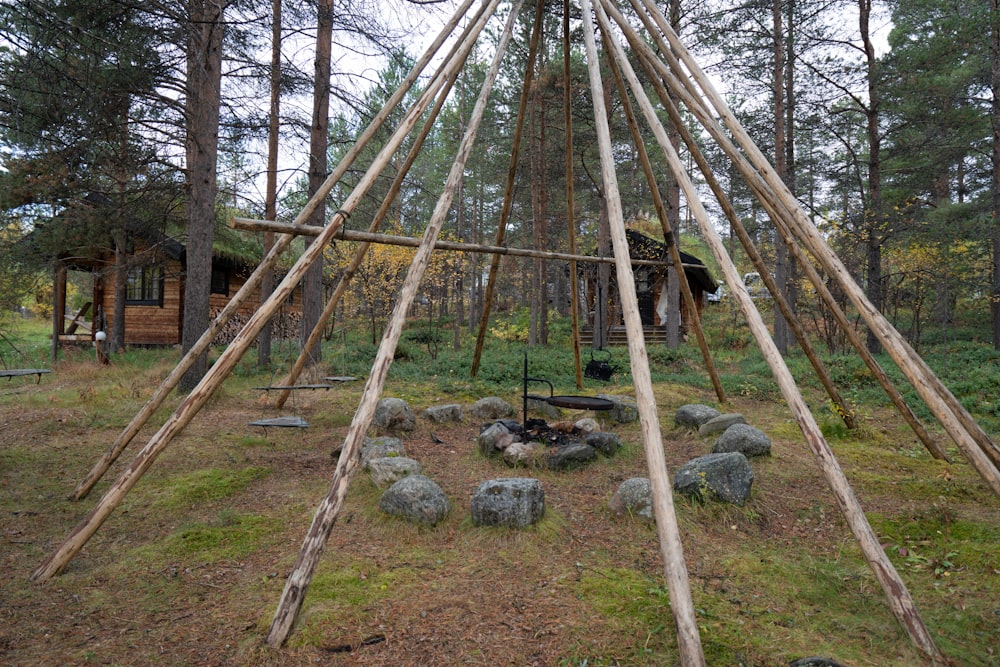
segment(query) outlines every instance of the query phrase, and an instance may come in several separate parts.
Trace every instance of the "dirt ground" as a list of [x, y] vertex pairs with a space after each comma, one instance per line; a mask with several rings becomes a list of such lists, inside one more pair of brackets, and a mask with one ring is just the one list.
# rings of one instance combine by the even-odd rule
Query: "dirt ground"
[[[0, 521], [3, 573], [0, 589], [0, 665], [114, 664], [119, 665], [656, 665], [677, 663], [671, 620], [655, 528], [639, 519], [612, 516], [607, 499], [625, 478], [647, 475], [637, 425], [605, 424], [627, 443], [620, 455], [570, 472], [512, 470], [475, 452], [476, 422], [441, 427], [419, 418], [417, 430], [402, 436], [407, 452], [445, 492], [453, 504], [448, 520], [433, 528], [410, 526], [378, 512], [379, 490], [361, 473], [353, 484], [290, 642], [279, 650], [262, 643], [287, 576], [338, 460], [330, 454], [341, 443], [360, 392], [359, 385], [297, 397], [293, 410], [311, 421], [310, 429], [262, 430], [247, 424], [266, 412], [248, 383], [228, 385], [166, 451], [61, 575], [42, 582], [28, 582], [32, 572], [90, 510], [156, 427], [148, 426], [87, 499], [76, 503], [65, 499], [148, 396], [157, 373], [132, 378], [126, 368], [101, 373], [82, 365], [63, 369], [38, 383], [5, 384], [0, 394]], [[761, 589], [731, 576], [735, 561], [750, 572], [762, 553], [804, 553], [809, 560], [839, 559], [854, 544], [822, 477], [783, 406], [737, 400], [727, 409], [742, 412], [774, 438], [774, 456], [755, 464], [754, 496], [744, 508], [707, 507], [676, 500], [692, 588], [698, 601], [722, 601], [699, 618], [705, 650], [725, 664], [781, 665], [793, 658], [837, 649], [838, 636], [821, 637], [822, 626], [794, 625], [802, 610], [783, 609]], [[527, 475], [541, 479], [546, 496], [546, 520], [533, 530], [507, 531], [474, 528], [468, 515], [472, 492], [486, 478]], [[846, 660], [844, 664], [920, 664], [919, 657], [896, 627], [873, 578], [862, 573], [840, 590], [871, 615], [871, 627], [840, 627], [846, 645], [872, 645], [870, 659]], [[904, 481], [934, 471], [949, 516], [1000, 517], [996, 502], [966, 464], [945, 468], [900, 448], [898, 471]], [[710, 396], [664, 388], [660, 413], [669, 470], [710, 449], [710, 442], [672, 426], [672, 413], [681, 402], [710, 401]], [[845, 450], [847, 473], [860, 480], [859, 495], [868, 512], [920, 514], [923, 501], [864, 487], [866, 481], [883, 472], [885, 457], [868, 461]], [[177, 480], [190, 481], [206, 469], [234, 476], [252, 470], [245, 484], [217, 494], [213, 485], [178, 495]], [[970, 635], [949, 640], [959, 645], [983, 643], [981, 664], [994, 664], [1000, 608], [990, 636], [972, 635], [992, 619], [969, 618]], [[629, 585], [625, 572], [639, 583], [628, 607], [617, 592], [610, 610], [600, 592]], [[449, 398], [429, 395], [414, 410]], [[979, 584], [999, 592], [997, 577]], [[913, 571], [921, 588], [931, 574]], [[919, 472], [906, 467], [911, 459], [921, 461]], [[753, 639], [753, 633], [773, 633], [773, 639]]]

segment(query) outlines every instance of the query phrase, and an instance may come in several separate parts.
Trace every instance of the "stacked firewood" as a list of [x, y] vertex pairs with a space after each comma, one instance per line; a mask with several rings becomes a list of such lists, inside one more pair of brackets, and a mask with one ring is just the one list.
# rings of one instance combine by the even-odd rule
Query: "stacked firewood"
[[[272, 320], [272, 340], [296, 340], [300, 337], [301, 325], [301, 313], [295, 312], [278, 312]], [[250, 316], [238, 312], [225, 325], [213, 341], [213, 345], [228, 346], [245, 326]], [[217, 315], [218, 311], [211, 314], [214, 319]]]

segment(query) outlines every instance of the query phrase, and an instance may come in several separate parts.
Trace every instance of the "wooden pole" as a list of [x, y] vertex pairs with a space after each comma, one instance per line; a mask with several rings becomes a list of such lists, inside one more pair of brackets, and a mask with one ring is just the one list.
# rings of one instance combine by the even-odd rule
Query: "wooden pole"
[[[293, 386], [310, 360], [312, 350], [319, 342], [328, 323], [354, 275], [360, 266], [370, 246], [370, 242], [362, 242], [344, 273], [307, 339], [299, 355], [282, 384], [286, 386]], [[406, 176], [419, 154], [460, 72], [456, 69], [445, 81], [437, 98], [437, 102], [427, 118], [422, 129], [407, 155], [380, 207], [374, 216], [369, 226], [369, 233], [375, 233], [380, 226], [402, 186]], [[280, 391], [275, 401], [275, 408], [281, 409], [291, 395], [291, 389], [285, 389]], [[456, 52], [458, 57], [465, 58], [475, 41], [472, 37], [479, 34], [477, 30], [466, 35], [467, 50]], [[470, 25], [485, 23], [488, 17], [485, 11], [488, 6], [484, 3]], [[305, 225], [304, 229], [317, 229]], [[234, 218], [232, 226], [237, 226]]]
[[[647, 151], [619, 68], [613, 58], [607, 58], [607, 62], [616, 81], [626, 118], [650, 191], [654, 206], [660, 221], [662, 231], [674, 265], [679, 267], [683, 265], [680, 253]], [[673, 273], [678, 277], [678, 285], [682, 300], [688, 310], [691, 324], [708, 373], [719, 402], [726, 403], [727, 399], [708, 347], [697, 306], [683, 270], [679, 269]]]
[[[867, 349], [813, 265], [794, 242], [781, 221], [782, 217], [772, 199], [765, 194], [770, 190], [732, 145], [728, 138], [700, 104], [678, 81], [663, 62], [656, 60], [655, 54], [644, 43], [634, 47], [641, 53], [642, 61], [656, 69], [664, 82], [668, 82], [678, 95], [683, 98], [690, 109], [718, 143], [734, 161], [768, 213], [822, 300], [831, 311], [844, 333], [887, 394], [894, 405], [917, 436], [932, 455], [941, 460], [950, 461], [947, 456], [922, 425], [885, 372]], [[654, 36], [662, 53], [670, 49], [657, 34], [648, 17], [642, 14], [647, 28]], [[637, 0], [632, 0], [638, 12]]]
[[[865, 557], [886, 594], [891, 609], [916, 646], [933, 662], [943, 664], [944, 659], [927, 630], [906, 587], [883, 550], [844, 474], [800, 393], [759, 312], [739, 278], [738, 272], [699, 199], [696, 191], [640, 83], [634, 74], [624, 52], [617, 42], [611, 42], [614, 52], [651, 128], [684, 192], [690, 208], [702, 231], [704, 237], [729, 282], [734, 287], [732, 295], [737, 301], [764, 356], [773, 372], [785, 399], [816, 458]], [[598, 4], [597, 16], [605, 36], [611, 32], [602, 8], [608, 3]], [[626, 34], [633, 29], [626, 25], [621, 28]]]
[[648, 0], [642, 0], [659, 27], [724, 122], [757, 171], [757, 178], [765, 181], [780, 209], [787, 213], [785, 220], [788, 227], [822, 265], [831, 279], [837, 281], [860, 314], [943, 427], [994, 492], [1000, 496], [1000, 452], [989, 437], [899, 334], [866, 297], [838, 257], [829, 247], [779, 177], [739, 123], [654, 5]]
[[[563, 30], [562, 37], [563, 59], [563, 104], [565, 135], [565, 168], [566, 210], [569, 250], [569, 254], [576, 254], [576, 235], [573, 156], [572, 99], [570, 37], [570, 0], [563, 0]], [[576, 387], [581, 390], [583, 386], [579, 324], [579, 285], [576, 260], [569, 261], [570, 280], [571, 332], [574, 358]]]
[[[631, 368], [652, 489], [654, 512], [677, 637], [681, 664], [687, 667], [706, 665], [695, 616], [685, 560], [673, 504], [672, 488], [664, 457], [662, 440], [635, 289], [612, 150], [610, 132], [605, 104], [590, 0], [581, 0], [588, 68], [600, 154], [601, 178], [605, 192], [616, 264], [620, 296], [627, 334]], [[605, 49], [611, 40], [607, 31], [602, 27]]]
[[291, 632], [308, 590], [312, 576], [321, 557], [353, 476], [360, 463], [360, 448], [371, 422], [399, 341], [409, 308], [412, 304], [429, 261], [435, 240], [445, 220], [462, 178], [465, 166], [485, 111], [490, 92], [499, 72], [499, 64], [506, 50], [522, 2], [517, 0], [509, 16], [494, 59], [484, 83], [444, 189], [402, 286], [401, 293], [388, 322], [359, 406], [346, 436], [338, 463], [327, 494], [318, 508], [305, 538], [296, 563], [286, 583], [266, 640], [270, 646], [279, 647], [284, 644]]
[[[547, 259], [588, 263], [615, 264], [614, 258], [507, 247], [437, 240], [434, 249], [451, 251], [527, 257], [539, 257]], [[366, 243], [375, 243], [408, 247], [419, 247], [421, 240], [416, 238], [353, 230], [341, 228], [334, 235], [334, 239]], [[233, 217], [229, 223], [233, 228], [256, 231], [264, 231], [268, 230], [301, 235], [318, 235], [322, 228], [310, 227], [293, 227], [288, 223]], [[631, 263], [635, 266], [651, 266], [660, 267], [673, 265], [670, 261], [633, 259]], [[682, 263], [683, 268], [706, 268], [703, 264]]]
[[[495, 239], [495, 246], [503, 246], [513, 202], [514, 187], [528, 102], [534, 75], [534, 68], [541, 34], [544, 3], [538, 2], [537, 5], [520, 99], [514, 134], [503, 203], [498, 221], [498, 226]], [[493, 256], [491, 263], [485, 291], [482, 302], [482, 310], [470, 375], [476, 377], [480, 363], [491, 311], [500, 260], [499, 256]]]
[[[32, 581], [45, 580], [61, 572], [104, 522], [160, 454], [201, 409], [253, 342], [260, 331], [293, 291], [311, 263], [319, 257], [337, 230], [382, 173], [406, 137], [418, 121], [433, 97], [428, 89], [418, 98], [386, 145], [381, 149], [362, 179], [315, 241], [306, 250], [271, 295], [251, 317], [244, 327], [192, 391], [124, 471], [90, 513], [73, 530], [60, 546], [31, 575]], [[449, 67], [458, 68], [462, 63], [451, 63]], [[304, 220], [301, 213], [296, 220]]]
[[[735, 210], [715, 176], [702, 151], [684, 123], [675, 104], [668, 94], [662, 82], [658, 81], [645, 51], [639, 50], [640, 61], [648, 78], [653, 84], [662, 106], [667, 109], [670, 118], [700, 170], [745, 249], [749, 258], [761, 276], [811, 364], [835, 407], [849, 429], [857, 428], [854, 411], [843, 398], [827, 372], [825, 366], [813, 347], [800, 322], [774, 281], [764, 264], [763, 260], [746, 231]], [[634, 49], [635, 32], [627, 35]]]
[[[208, 347], [246, 300], [254, 296], [266, 273], [272, 270], [278, 259], [294, 238], [291, 234], [276, 238], [274, 245], [251, 275], [173, 370], [161, 383], [144, 405], [70, 496], [70, 500], [80, 500], [86, 496], [156, 411], [185, 374]], [[473, 0], [466, 0], [443, 28], [441, 32], [404, 79], [399, 89], [394, 93], [359, 137], [320, 189], [289, 226], [289, 230], [304, 227], [309, 215], [328, 194], [353, 163], [367, 144], [401, 102], [461, 18], [471, 5]], [[444, 69], [444, 62], [428, 88], [432, 87]], [[463, 38], [468, 34], [471, 24], [463, 32]]]
[[53, 272], [54, 299], [52, 320], [51, 358], [53, 363], [58, 361], [60, 338], [65, 329], [66, 288], [67, 270], [63, 262], [56, 260]]
[[[139, 453], [88, 515], [74, 528], [64, 541], [31, 575], [32, 581], [42, 581], [59, 574], [106, 520], [172, 439], [186, 426], [208, 400], [238, 361], [268, 320], [295, 288], [301, 275], [312, 261], [321, 253], [326, 241], [321, 237], [299, 260], [271, 296], [251, 318], [245, 327], [207, 372], [200, 382], [182, 402], [174, 413]], [[338, 212], [333, 223], [326, 229], [330, 232], [343, 221], [343, 214]]]

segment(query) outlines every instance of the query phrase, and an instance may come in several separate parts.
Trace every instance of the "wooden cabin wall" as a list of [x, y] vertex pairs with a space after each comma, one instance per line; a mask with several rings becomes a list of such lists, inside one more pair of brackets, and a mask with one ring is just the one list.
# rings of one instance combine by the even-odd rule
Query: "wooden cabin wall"
[[[168, 260], [164, 264], [163, 305], [127, 305], [125, 309], [125, 345], [174, 345], [180, 343], [180, 326], [182, 296], [181, 263], [176, 260]], [[115, 294], [109, 280], [105, 282], [104, 289], [100, 290], [101, 296], [100, 303], [110, 331], [113, 325]]]

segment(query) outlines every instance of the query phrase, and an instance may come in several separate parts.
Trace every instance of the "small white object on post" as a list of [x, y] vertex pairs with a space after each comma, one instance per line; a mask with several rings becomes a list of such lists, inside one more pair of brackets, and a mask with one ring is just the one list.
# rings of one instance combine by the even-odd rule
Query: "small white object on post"
[[107, 338], [106, 331], [100, 330], [94, 333], [96, 351], [97, 353], [97, 359], [100, 364], [105, 365], [109, 363], [109, 359], [103, 344]]

